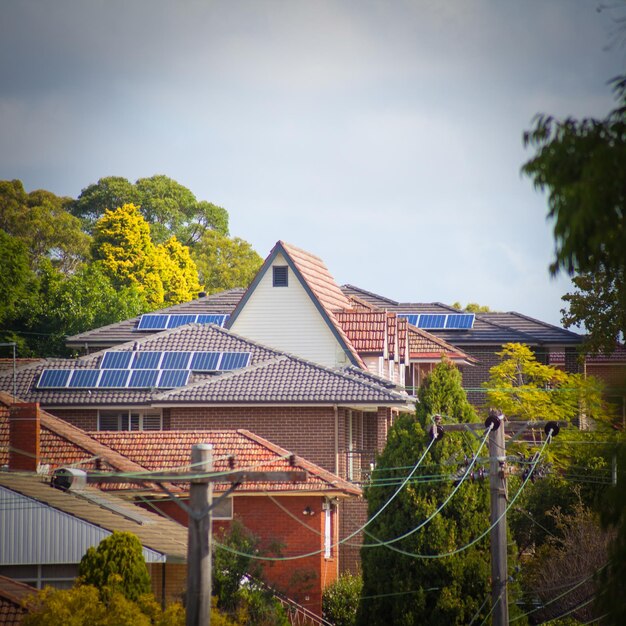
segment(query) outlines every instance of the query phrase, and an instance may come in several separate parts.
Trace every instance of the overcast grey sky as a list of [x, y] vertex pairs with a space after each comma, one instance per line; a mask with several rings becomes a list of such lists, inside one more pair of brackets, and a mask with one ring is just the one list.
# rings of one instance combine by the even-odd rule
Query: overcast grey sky
[[607, 81], [624, 70], [626, 50], [619, 40], [615, 18], [624, 16], [623, 4], [599, 11], [600, 0], [237, 1], [183, 0], [2, 0], [0, 28], [0, 179], [21, 179], [28, 191], [39, 188], [74, 197], [102, 176], [119, 175], [131, 180], [162, 173], [189, 187], [198, 198], [224, 206], [230, 213], [231, 234], [247, 240], [264, 257], [279, 238], [320, 255], [339, 284], [350, 283], [398, 300], [479, 302], [498, 310], [516, 310], [558, 325], [567, 280], [548, 277], [553, 245], [545, 199], [519, 171], [532, 153], [523, 149], [522, 134], [536, 113], [603, 116], [615, 105]]

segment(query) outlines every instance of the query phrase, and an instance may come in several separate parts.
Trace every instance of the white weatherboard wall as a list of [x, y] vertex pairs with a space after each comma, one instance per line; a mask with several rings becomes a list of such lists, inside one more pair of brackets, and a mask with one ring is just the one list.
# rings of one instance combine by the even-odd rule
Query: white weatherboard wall
[[[271, 266], [251, 294], [231, 327], [232, 331], [243, 336], [275, 348], [329, 367], [344, 366], [348, 361], [346, 354], [305, 289], [291, 269], [288, 269], [288, 287], [273, 287], [273, 271]], [[279, 254], [273, 262], [273, 266], [287, 266], [285, 258]]]

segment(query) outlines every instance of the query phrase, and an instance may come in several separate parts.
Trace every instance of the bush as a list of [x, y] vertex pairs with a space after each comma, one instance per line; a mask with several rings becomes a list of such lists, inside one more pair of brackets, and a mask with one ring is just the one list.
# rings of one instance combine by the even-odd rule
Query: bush
[[323, 617], [337, 626], [353, 626], [356, 622], [356, 615], [358, 606], [362, 591], [363, 582], [361, 576], [353, 575], [349, 573], [344, 573], [335, 582], [325, 588], [322, 599], [322, 607]]

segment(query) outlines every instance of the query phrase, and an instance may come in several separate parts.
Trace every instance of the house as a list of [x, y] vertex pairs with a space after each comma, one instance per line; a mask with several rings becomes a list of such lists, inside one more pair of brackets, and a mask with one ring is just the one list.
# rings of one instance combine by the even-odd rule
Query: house
[[[228, 472], [231, 466], [238, 469], [263, 467], [266, 471], [305, 470], [308, 478], [304, 483], [276, 483], [260, 484], [244, 482], [214, 512], [214, 529], [217, 535], [236, 518], [260, 538], [262, 547], [282, 545], [281, 557], [311, 556], [273, 563], [265, 568], [268, 582], [304, 607], [320, 615], [322, 589], [337, 578], [339, 570], [340, 501], [356, 498], [361, 504], [361, 488], [247, 430], [179, 430], [95, 431], [89, 433], [39, 408], [37, 403], [17, 403], [9, 394], [0, 394], [0, 466], [48, 476], [58, 468], [70, 466], [85, 469], [141, 475], [148, 471], [181, 469], [188, 465], [193, 443], [208, 442], [213, 445], [216, 471]], [[99, 486], [186, 526], [187, 514], [165, 493], [148, 483], [147, 491], [116, 484]], [[186, 490], [169, 486], [183, 501], [188, 495]], [[227, 483], [214, 485], [216, 494], [226, 490]]]
[[578, 350], [583, 340], [580, 335], [516, 312], [464, 313], [450, 306], [438, 302], [432, 303], [399, 302], [367, 291], [352, 285], [344, 285], [341, 289], [345, 296], [364, 302], [374, 310], [389, 312], [407, 319], [410, 325], [427, 330], [430, 334], [456, 347], [472, 360], [471, 367], [463, 363], [458, 363], [470, 401], [479, 406], [484, 403], [484, 394], [480, 385], [489, 378], [489, 369], [499, 362], [498, 353], [506, 343], [522, 343], [528, 345], [543, 363], [550, 364], [557, 354], [564, 358], [564, 367], [571, 372], [580, 372], [583, 367]]

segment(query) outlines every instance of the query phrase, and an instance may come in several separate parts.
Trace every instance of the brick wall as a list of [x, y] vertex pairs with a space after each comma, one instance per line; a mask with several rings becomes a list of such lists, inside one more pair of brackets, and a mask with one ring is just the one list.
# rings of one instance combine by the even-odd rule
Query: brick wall
[[[360, 498], [352, 498], [340, 501], [339, 507], [340, 525], [340, 540], [344, 539], [366, 523], [367, 519], [367, 501]], [[363, 541], [363, 532], [360, 532], [340, 545], [340, 554], [339, 565], [341, 573], [348, 572], [355, 574], [360, 573], [360, 546]]]
[[[339, 561], [336, 545], [331, 549], [331, 559], [324, 558], [324, 536], [325, 516], [322, 506], [324, 497], [312, 495], [299, 496], [275, 496], [276, 502], [265, 496], [238, 496], [234, 498], [234, 517], [259, 538], [261, 555], [270, 556], [296, 556], [313, 553], [307, 557], [283, 561], [260, 561], [264, 578], [267, 583], [310, 610], [321, 615], [321, 597], [323, 589], [337, 578]], [[187, 524], [187, 514], [173, 502], [167, 500], [158, 506], [168, 515], [182, 523]], [[230, 527], [231, 522], [220, 520], [213, 522], [214, 535], [218, 542], [220, 535]], [[334, 537], [332, 544], [337, 544], [339, 533], [336, 514], [333, 510], [331, 526]], [[302, 514], [308, 506], [313, 515]]]
[[[151, 578], [152, 591], [158, 600], [165, 598], [166, 604], [174, 602], [183, 602], [187, 581], [187, 565], [175, 563], [154, 563], [148, 565]], [[165, 572], [165, 589], [163, 589], [163, 575]]]
[[96, 409], [80, 409], [76, 410], [68, 409], [55, 409], [52, 411], [48, 411], [55, 416], [66, 421], [71, 424], [86, 431], [93, 431], [97, 430], [97, 417], [98, 413]]
[[40, 454], [40, 428], [39, 403], [19, 403], [9, 407], [9, 469], [13, 471], [25, 471], [36, 472], [38, 467]]

